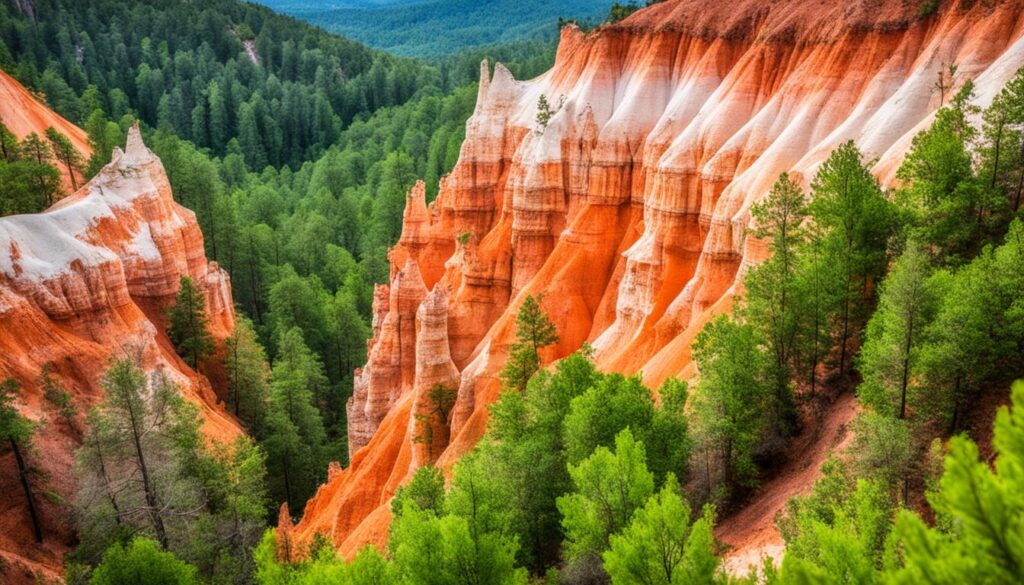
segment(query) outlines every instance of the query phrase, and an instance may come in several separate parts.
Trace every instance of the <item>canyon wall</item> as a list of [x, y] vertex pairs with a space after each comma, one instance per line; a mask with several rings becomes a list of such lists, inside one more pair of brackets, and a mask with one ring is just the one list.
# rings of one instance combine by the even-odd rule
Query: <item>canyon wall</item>
[[[0, 491], [8, 495], [0, 505], [0, 582], [34, 582], [33, 574], [52, 578], [62, 571], [62, 556], [73, 542], [66, 508], [58, 500], [72, 496], [73, 451], [81, 437], [85, 411], [103, 397], [100, 382], [111, 358], [137, 357], [148, 372], [162, 371], [180, 386], [186, 398], [200, 407], [205, 435], [216, 440], [230, 440], [240, 432], [240, 426], [220, 405], [206, 377], [192, 370], [177, 356], [165, 334], [165, 309], [173, 304], [181, 276], [190, 276], [204, 293], [213, 336], [221, 341], [231, 333], [236, 319], [227, 273], [205, 258], [203, 238], [194, 214], [175, 202], [161, 161], [144, 145], [137, 126], [130, 129], [125, 150], [115, 149], [112, 161], [87, 184], [43, 213], [0, 218], [0, 378], [15, 377], [21, 384], [19, 407], [24, 415], [38, 423], [30, 462], [42, 478], [36, 501], [41, 503], [45, 539], [42, 545], [34, 544], [24, 501], [10, 454], [0, 459]], [[72, 396], [78, 414], [75, 426], [67, 424], [44, 397], [39, 376], [45, 363], [52, 367], [52, 374]]]
[[[670, 376], [691, 377], [690, 342], [711, 314], [727, 309], [747, 266], [764, 258], [764, 245], [745, 236], [751, 204], [763, 197], [781, 172], [788, 171], [806, 185], [835, 146], [853, 139], [873, 163], [876, 176], [889, 185], [913, 136], [929, 124], [943, 97], [934, 89], [939, 73], [957, 64], [956, 85], [974, 79], [977, 103], [985, 106], [1024, 62], [1024, 13], [1021, 2], [942, 2], [937, 13], [920, 17], [917, 2], [767, 0], [708, 3], [698, 0], [670, 0], [642, 10], [620, 23], [585, 34], [573, 26], [563, 28], [554, 68], [532, 81], [517, 81], [504, 66], [482, 64], [478, 98], [455, 169], [441, 181], [438, 199], [427, 205], [422, 183], [409, 192], [401, 239], [391, 251], [392, 283], [377, 290], [368, 362], [358, 373], [349, 409], [351, 464], [318, 489], [297, 527], [285, 518], [279, 529], [301, 542], [319, 532], [331, 537], [345, 556], [386, 539], [391, 495], [428, 458], [447, 466], [474, 445], [486, 428], [487, 408], [501, 391], [498, 376], [514, 334], [514, 316], [525, 295], [544, 295], [543, 307], [557, 326], [561, 341], [543, 357], [556, 360], [590, 342], [600, 369], [642, 374], [651, 386]], [[418, 442], [417, 414], [427, 412], [425, 393], [436, 382], [457, 387], [457, 400], [440, 443], [425, 450]], [[544, 95], [554, 113], [545, 126], [538, 122], [538, 101]]]

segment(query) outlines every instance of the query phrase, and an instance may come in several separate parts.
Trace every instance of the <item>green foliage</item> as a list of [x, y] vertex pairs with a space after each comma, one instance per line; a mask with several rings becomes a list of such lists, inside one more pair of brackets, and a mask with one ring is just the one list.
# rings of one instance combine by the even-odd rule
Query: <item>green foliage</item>
[[226, 354], [224, 364], [228, 379], [227, 396], [227, 405], [239, 419], [243, 421], [251, 434], [256, 437], [261, 437], [264, 431], [269, 393], [269, 370], [265, 353], [258, 341], [251, 321], [244, 316], [239, 316], [232, 334], [225, 340]]
[[506, 388], [523, 392], [532, 376], [539, 370], [541, 364], [539, 350], [550, 345], [556, 344], [559, 340], [556, 328], [541, 307], [543, 296], [527, 295], [519, 309], [516, 319], [516, 340], [509, 349], [509, 356], [501, 373], [502, 382]]
[[897, 193], [898, 200], [911, 219], [910, 229], [913, 234], [937, 248], [937, 256], [944, 261], [956, 264], [976, 253], [986, 241], [992, 230], [993, 213], [1006, 206], [1007, 200], [986, 186], [976, 174], [972, 158], [971, 146], [977, 137], [977, 130], [969, 123], [969, 117], [978, 112], [970, 103], [974, 87], [968, 80], [947, 107], [940, 109], [931, 127], [915, 136], [911, 148], [896, 176], [905, 184]]
[[965, 582], [988, 583], [1013, 582], [1021, 578], [1024, 554], [1018, 534], [1023, 512], [1019, 504], [1019, 495], [1024, 488], [1020, 472], [1024, 463], [1024, 383], [1018, 382], [1012, 391], [1012, 408], [1002, 407], [996, 417], [993, 442], [997, 455], [994, 466], [979, 460], [977, 445], [962, 435], [951, 439], [938, 492], [929, 500], [939, 515], [949, 517], [956, 528], [952, 533], [944, 533], [934, 528], [929, 528], [918, 518], [907, 512], [900, 513], [894, 529], [894, 548], [899, 554], [893, 561], [893, 583], [946, 583]]
[[646, 468], [646, 456], [643, 444], [636, 441], [627, 428], [616, 437], [614, 454], [605, 447], [598, 447], [591, 456], [576, 465], [570, 465], [569, 470], [574, 486], [574, 493], [558, 498], [558, 507], [562, 514], [566, 538], [565, 546], [569, 557], [598, 556], [609, 547], [609, 538], [626, 527], [636, 510], [644, 504], [654, 491], [654, 477]]
[[611, 7], [607, 18], [604, 22], [613, 24], [623, 20], [633, 13], [640, 9], [640, 5], [635, 0], [631, 0], [627, 3], [621, 4], [618, 2], [614, 2]]
[[741, 324], [725, 316], [720, 316], [708, 324], [698, 335], [693, 346], [693, 356], [701, 375], [693, 397], [692, 413], [693, 431], [696, 443], [692, 465], [703, 483], [706, 498], [717, 498], [721, 490], [728, 492], [742, 486], [751, 486], [756, 483], [758, 470], [754, 459], [759, 440], [766, 431], [767, 413], [771, 411], [772, 383], [766, 356], [756, 332], [750, 325]]
[[129, 358], [113, 362], [103, 380], [105, 395], [100, 405], [88, 413], [89, 429], [76, 453], [78, 468], [78, 489], [75, 500], [77, 530], [81, 541], [73, 556], [79, 563], [96, 564], [104, 550], [137, 534], [155, 538], [162, 547], [195, 566], [201, 576], [225, 583], [245, 583], [253, 569], [249, 552], [260, 533], [267, 504], [264, 487], [264, 453], [250, 441], [241, 437], [232, 445], [208, 444], [200, 434], [198, 410], [183, 399], [177, 387], [159, 373], [149, 378]]
[[887, 489], [879, 483], [863, 480], [858, 482], [855, 489], [836, 506], [830, 509], [827, 519], [815, 514], [812, 509], [804, 508], [798, 516], [792, 520], [798, 531], [788, 539], [780, 578], [781, 583], [832, 583], [867, 584], [881, 582], [877, 575], [884, 550], [885, 541], [891, 529], [894, 510]]
[[800, 365], [798, 347], [806, 333], [802, 329], [801, 315], [807, 303], [798, 279], [799, 257], [805, 241], [803, 223], [807, 215], [804, 191], [783, 172], [765, 199], [750, 209], [757, 226], [753, 233], [755, 237], [768, 240], [772, 255], [763, 263], [752, 269], [746, 277], [747, 302], [742, 311], [748, 322], [758, 328], [766, 341], [774, 362], [775, 420], [780, 431], [785, 435], [793, 423], [794, 416], [791, 382], [792, 374]]
[[208, 329], [209, 321], [205, 311], [205, 298], [202, 292], [195, 287], [191, 278], [182, 275], [175, 305], [167, 313], [169, 322], [167, 332], [168, 337], [178, 353], [189, 366], [196, 369], [210, 356], [214, 349], [214, 340]]
[[172, 553], [161, 550], [158, 544], [149, 538], [137, 537], [126, 548], [117, 542], [104, 553], [103, 560], [95, 570], [89, 581], [90, 585], [133, 585], [143, 583], [154, 585], [191, 585], [199, 583], [195, 568], [177, 558]]
[[994, 464], [979, 460], [977, 445], [961, 435], [950, 439], [944, 470], [937, 490], [929, 494], [929, 501], [940, 521], [931, 527], [909, 509], [897, 512], [882, 481], [859, 480], [854, 491], [842, 480], [837, 483], [835, 473], [829, 471], [810, 498], [791, 508], [784, 533], [788, 545], [780, 574], [771, 577], [775, 583], [934, 583], [1006, 583], [1019, 581], [1024, 554], [1018, 534], [1023, 513], [1018, 500], [1022, 488], [1020, 470], [1024, 461], [1024, 383], [1019, 382], [1013, 387], [1011, 408], [1002, 407], [996, 417], [993, 444], [997, 453]]
[[526, 584], [525, 572], [514, 568], [516, 541], [495, 533], [473, 534], [466, 519], [452, 515], [438, 517], [409, 503], [395, 521], [391, 533], [392, 556], [397, 573], [401, 575], [403, 583], [419, 585], [461, 583], [480, 585], [492, 584]]
[[86, 6], [70, 0], [60, 0], [38, 5], [28, 12], [17, 9], [0, 12], [0, 42], [8, 48], [21, 81], [43, 93], [52, 108], [79, 125], [98, 107], [115, 120], [132, 110], [148, 125], [170, 131], [223, 157], [232, 138], [240, 140], [246, 162], [259, 170], [263, 163], [296, 167], [317, 156], [338, 139], [339, 131], [358, 117], [381, 108], [405, 103], [424, 87], [442, 88], [437, 68], [383, 54], [256, 5], [223, 0], [198, 4], [181, 0], [149, 4], [106, 0]]
[[940, 0], [923, 0], [919, 6], [918, 15], [918, 19], [923, 19], [928, 17], [937, 12], [940, 4]]
[[29, 476], [31, 470], [24, 453], [31, 448], [31, 442], [36, 426], [15, 408], [14, 402], [20, 386], [14, 378], [8, 378], [0, 382], [0, 448], [5, 451], [9, 448], [13, 454], [18, 476], [30, 518], [35, 542], [40, 545], [43, 541], [42, 529]]
[[14, 402], [18, 395], [20, 385], [12, 378], [6, 378], [0, 385], [0, 441], [23, 443], [31, 439], [34, 429], [32, 422], [21, 414], [19, 410], [14, 406]]
[[53, 165], [53, 153], [49, 145], [33, 133], [20, 142], [0, 121], [0, 184], [0, 216], [13, 214], [34, 213], [41, 211], [53, 203], [61, 191], [60, 174]]
[[303, 341], [301, 331], [296, 327], [284, 332], [279, 343], [279, 356], [273, 366], [266, 436], [263, 445], [267, 452], [267, 466], [270, 479], [269, 486], [275, 501], [285, 501], [293, 512], [300, 513], [305, 503], [325, 477], [327, 465], [326, 435], [320, 413], [316, 406], [317, 395], [325, 391], [327, 383], [322, 366]]
[[72, 184], [72, 189], [77, 191], [79, 184], [79, 179], [84, 169], [84, 160], [82, 156], [73, 145], [68, 137], [51, 127], [46, 129], [45, 134], [46, 138], [51, 144], [53, 156], [59, 163], [65, 167], [69, 178]]
[[426, 465], [418, 469], [409, 483], [398, 488], [392, 500], [391, 506], [392, 516], [396, 518], [400, 517], [407, 506], [411, 506], [418, 510], [430, 512], [437, 516], [443, 515], [445, 508], [445, 488], [444, 477], [440, 469], [432, 465]]
[[637, 511], [628, 526], [619, 534], [611, 535], [609, 549], [603, 554], [604, 566], [614, 585], [638, 585], [707, 584], [719, 582], [715, 574], [720, 562], [715, 554], [712, 530], [714, 521], [713, 509], [707, 507], [700, 518], [691, 523], [691, 510], [682, 495], [674, 476], [669, 476], [662, 490], [650, 498], [644, 506]]
[[[289, 0], [264, 0], [264, 4], [291, 14], [342, 35], [394, 54], [437, 58], [462, 52], [476, 52], [499, 43], [505, 44], [548, 43], [558, 37], [554, 24], [559, 17], [569, 16], [586, 20], [597, 20], [607, 9], [607, 2], [600, 0], [568, 0], [555, 4], [538, 0], [528, 0], [516, 2], [501, 1], [484, 5], [466, 0], [429, 0], [424, 2], [354, 3], [336, 3], [314, 8]], [[533, 75], [524, 75], [518, 79], [529, 79]]]
[[541, 133], [546, 128], [553, 114], [551, 107], [545, 95], [541, 94], [538, 99], [537, 107], [536, 122], [541, 129]]
[[567, 463], [577, 464], [587, 457], [598, 447], [614, 447], [616, 435], [629, 428], [647, 448], [649, 467], [659, 484], [670, 473], [685, 474], [692, 445], [684, 409], [688, 393], [686, 383], [673, 379], [666, 380], [659, 392], [662, 399], [662, 406], [656, 409], [651, 391], [643, 385], [639, 376], [627, 378], [620, 374], [596, 375], [593, 385], [582, 394], [573, 399], [563, 423]]
[[979, 177], [996, 196], [1002, 196], [1006, 202], [992, 201], [991, 209], [985, 210], [992, 215], [987, 219], [995, 228], [991, 235], [997, 235], [999, 229], [1014, 215], [1018, 214], [1024, 193], [1024, 105], [1024, 67], [1015, 75], [994, 98], [989, 108], [982, 113], [983, 123], [981, 134]]
[[882, 285], [878, 308], [868, 323], [864, 345], [861, 351], [859, 367], [864, 376], [864, 381], [858, 389], [858, 395], [863, 404], [887, 416], [907, 418], [908, 403], [912, 406], [921, 391], [916, 386], [922, 342], [927, 327], [934, 315], [940, 279], [932, 279], [928, 256], [921, 246], [912, 242], [894, 265]]
[[834, 276], [825, 280], [836, 284], [836, 292], [828, 297], [836, 303], [826, 311], [832, 321], [831, 330], [834, 343], [840, 347], [839, 372], [846, 372], [850, 342], [868, 316], [871, 284], [884, 274], [887, 258], [887, 243], [894, 230], [894, 212], [855, 144], [851, 140], [838, 147], [822, 165], [811, 186], [812, 196], [809, 212], [817, 227], [823, 231], [821, 250], [824, 265], [834, 270]]

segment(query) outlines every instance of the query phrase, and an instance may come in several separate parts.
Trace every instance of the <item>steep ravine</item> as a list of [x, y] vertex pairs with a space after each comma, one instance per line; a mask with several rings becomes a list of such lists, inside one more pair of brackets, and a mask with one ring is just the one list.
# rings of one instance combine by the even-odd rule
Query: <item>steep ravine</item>
[[[809, 3], [798, 0], [719, 2], [670, 0], [640, 11], [619, 24], [585, 34], [572, 26], [563, 29], [555, 67], [532, 81], [517, 81], [499, 64], [492, 75], [483, 63], [477, 104], [456, 166], [428, 207], [421, 184], [409, 193], [401, 239], [391, 252], [392, 283], [377, 289], [373, 337], [366, 366], [357, 372], [354, 395], [349, 404], [351, 467], [332, 475], [311, 500], [299, 525], [289, 529], [300, 542], [318, 532], [329, 535], [346, 556], [367, 543], [383, 544], [390, 516], [387, 504], [395, 489], [425, 460], [425, 449], [413, 442], [414, 411], [425, 407], [423, 391], [436, 381], [458, 378], [458, 399], [450, 420], [450, 442], [433, 450], [448, 465], [473, 446], [484, 432], [488, 405], [495, 400], [517, 308], [526, 294], [545, 294], [544, 307], [558, 327], [561, 341], [546, 357], [560, 358], [590, 341], [601, 369], [642, 374], [653, 385], [670, 376], [692, 377], [689, 343], [711, 314], [727, 309], [746, 267], [764, 257], [763, 245], [745, 236], [750, 208], [784, 170], [806, 183], [834, 147], [851, 138], [876, 162], [873, 172], [889, 184], [914, 133], [927, 126], [941, 99], [933, 87], [939, 71], [956, 62], [959, 80], [974, 79], [979, 104], [985, 105], [1024, 61], [1024, 13], [1020, 2], [942, 2], [938, 13], [919, 19], [917, 2], [858, 1]], [[537, 125], [537, 102], [542, 94], [558, 109], [544, 128]]]

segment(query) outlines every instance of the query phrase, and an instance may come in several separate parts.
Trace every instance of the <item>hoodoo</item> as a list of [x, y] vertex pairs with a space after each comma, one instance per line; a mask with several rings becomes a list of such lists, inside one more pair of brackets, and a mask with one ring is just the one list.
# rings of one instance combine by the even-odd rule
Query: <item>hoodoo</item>
[[[44, 421], [46, 405], [38, 379], [45, 364], [72, 396], [82, 412], [102, 398], [101, 379], [112, 357], [137, 356], [147, 371], [162, 371], [180, 386], [185, 397], [200, 408], [205, 434], [226, 441], [241, 432], [238, 423], [224, 411], [206, 378], [188, 367], [176, 354], [163, 332], [166, 322], [164, 310], [173, 303], [182, 276], [190, 276], [205, 296], [212, 334], [219, 340], [229, 336], [235, 325], [234, 306], [227, 274], [205, 256], [202, 235], [193, 213], [175, 202], [161, 161], [144, 145], [137, 125], [129, 131], [125, 150], [115, 149], [113, 160], [77, 192], [40, 214], [9, 216], [0, 220], [0, 376], [20, 381], [23, 414], [33, 421]], [[44, 507], [42, 520], [50, 538], [37, 547], [29, 534], [22, 499], [11, 497], [0, 508], [0, 559], [32, 571], [60, 566], [65, 539], [56, 535], [68, 531], [65, 513], [56, 506]], [[74, 442], [69, 429], [50, 423], [36, 432], [35, 445], [46, 456], [34, 458], [51, 481], [54, 493], [70, 497]], [[0, 481], [3, 493], [17, 493], [17, 476], [5, 473]]]
[[[979, 105], [985, 105], [1024, 62], [1024, 12], [1020, 2], [942, 2], [938, 13], [922, 17], [915, 2], [808, 3], [795, 0], [707, 3], [695, 0], [666, 1], [641, 10], [625, 20], [587, 34], [570, 25], [563, 29], [554, 68], [532, 81], [517, 81], [504, 66], [482, 64], [478, 98], [455, 169], [441, 183], [438, 198], [426, 207], [422, 184], [409, 193], [401, 240], [391, 252], [392, 284], [378, 289], [368, 363], [359, 373], [348, 410], [352, 464], [320, 487], [293, 533], [300, 541], [324, 532], [349, 556], [368, 542], [380, 544], [386, 539], [390, 497], [425, 458], [416, 443], [416, 410], [435, 381], [457, 380], [458, 392], [442, 444], [431, 444], [431, 458], [448, 465], [475, 444], [484, 431], [488, 408], [500, 391], [498, 376], [514, 333], [514, 315], [526, 294], [544, 294], [544, 308], [558, 328], [560, 341], [547, 358], [563, 357], [590, 341], [600, 369], [643, 374], [646, 383], [692, 374], [688, 346], [706, 319], [727, 307], [747, 266], [764, 258], [764, 246], [746, 236], [750, 205], [763, 197], [781, 172], [788, 171], [805, 185], [835, 146], [852, 139], [867, 155], [879, 180], [889, 185], [913, 135], [927, 126], [947, 95], [935, 89], [937, 77], [955, 63], [957, 84], [973, 79]], [[542, 96], [550, 114], [538, 116]]]

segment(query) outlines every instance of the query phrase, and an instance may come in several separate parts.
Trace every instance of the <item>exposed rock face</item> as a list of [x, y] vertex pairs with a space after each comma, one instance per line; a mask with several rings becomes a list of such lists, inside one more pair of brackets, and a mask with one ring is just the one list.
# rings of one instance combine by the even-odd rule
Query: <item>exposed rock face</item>
[[[241, 432], [237, 422], [224, 411], [205, 377], [193, 371], [177, 356], [163, 332], [166, 325], [164, 310], [173, 303], [182, 276], [190, 276], [204, 293], [213, 335], [219, 340], [229, 336], [236, 320], [227, 273], [205, 258], [202, 235], [193, 213], [175, 203], [161, 161], [144, 145], [137, 127], [130, 130], [125, 151], [115, 150], [112, 162], [85, 186], [44, 213], [0, 218], [0, 378], [14, 377], [22, 384], [23, 413], [34, 421], [50, 421], [37, 432], [34, 440], [38, 454], [31, 461], [50, 477], [48, 488], [65, 497], [71, 496], [72, 453], [80, 434], [58, 418], [43, 396], [39, 376], [44, 364], [51, 364], [53, 376], [72, 394], [75, 407], [81, 414], [102, 397], [100, 381], [111, 357], [140, 356], [145, 370], [164, 372], [181, 387], [186, 398], [200, 407], [204, 432], [211, 438], [229, 440]], [[0, 473], [0, 490], [10, 495], [0, 507], [0, 557], [6, 557], [9, 574], [0, 573], [0, 581], [14, 582], [20, 569], [61, 572], [61, 556], [70, 540], [65, 512], [43, 500], [44, 546], [35, 547], [15, 474]], [[14, 468], [6, 456], [0, 465], [6, 471]]]
[[[75, 148], [87, 159], [91, 154], [87, 133], [54, 112], [42, 103], [17, 81], [5, 72], [0, 71], [0, 119], [19, 140], [24, 138], [31, 133], [35, 133], [42, 137], [47, 129], [52, 127], [67, 136]], [[58, 163], [54, 163], [62, 175], [64, 189], [71, 192], [72, 184], [66, 167]], [[81, 184], [81, 178], [76, 172], [76, 180]]]
[[[492, 77], [483, 64], [478, 100], [458, 162], [430, 207], [424, 205], [420, 185], [409, 195], [403, 236], [391, 255], [397, 273], [388, 308], [378, 302], [378, 327], [350, 409], [352, 464], [319, 489], [294, 533], [300, 541], [319, 531], [331, 535], [343, 553], [350, 556], [367, 542], [384, 542], [390, 496], [423, 459], [416, 454], [414, 422], [425, 387], [419, 377], [446, 360], [438, 327], [427, 327], [427, 314], [440, 315], [437, 286], [447, 293], [448, 351], [460, 374], [458, 397], [450, 422], [451, 437], [438, 463], [447, 465], [475, 444], [485, 429], [486, 409], [499, 393], [498, 375], [514, 333], [514, 315], [526, 294], [539, 294], [562, 339], [546, 358], [562, 357], [591, 341], [601, 369], [642, 374], [651, 386], [670, 376], [691, 375], [689, 343], [711, 314], [726, 309], [745, 267], [764, 258], [764, 246], [745, 237], [750, 205], [765, 195], [780, 173], [787, 170], [806, 184], [834, 147], [852, 138], [875, 164], [874, 171], [883, 182], [890, 182], [915, 133], [927, 126], [941, 103], [933, 87], [939, 71], [956, 62], [961, 80], [975, 80], [978, 104], [985, 105], [1024, 62], [1024, 13], [1021, 2], [943, 2], [939, 13], [919, 20], [917, 3], [869, 1], [810, 3], [794, 0], [746, 0], [708, 4], [697, 0], [668, 0], [588, 35], [566, 26], [552, 71], [523, 83], [498, 64]], [[412, 288], [403, 303], [426, 298], [419, 332], [406, 328], [416, 308], [396, 305], [395, 287]], [[544, 94], [554, 113], [545, 127], [537, 123], [538, 100]], [[423, 279], [410, 287], [402, 277], [416, 266]]]

